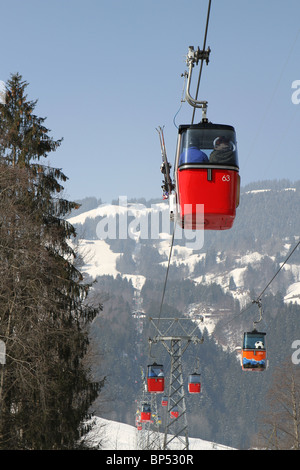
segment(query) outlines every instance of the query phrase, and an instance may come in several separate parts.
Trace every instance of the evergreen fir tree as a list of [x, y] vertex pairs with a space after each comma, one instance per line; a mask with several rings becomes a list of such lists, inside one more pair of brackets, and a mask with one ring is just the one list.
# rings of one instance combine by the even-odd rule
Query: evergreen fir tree
[[57, 196], [64, 187], [60, 184], [67, 179], [61, 170], [43, 164], [39, 161], [60, 146], [62, 140], [54, 141], [44, 123], [45, 119], [33, 114], [37, 101], [28, 101], [25, 92], [27, 85], [17, 73], [7, 83], [6, 104], [0, 106], [0, 266], [2, 277], [0, 288], [0, 339], [6, 343], [7, 358], [6, 365], [2, 367], [0, 378], [0, 449], [73, 449], [79, 445], [79, 438], [88, 430], [83, 425], [89, 415], [89, 410], [101, 387], [101, 383], [94, 383], [83, 361], [89, 345], [88, 326], [100, 310], [101, 306], [91, 307], [85, 302], [90, 286], [84, 283], [80, 272], [76, 267], [76, 256], [68, 240], [76, 235], [74, 228], [63, 218], [78, 205]]

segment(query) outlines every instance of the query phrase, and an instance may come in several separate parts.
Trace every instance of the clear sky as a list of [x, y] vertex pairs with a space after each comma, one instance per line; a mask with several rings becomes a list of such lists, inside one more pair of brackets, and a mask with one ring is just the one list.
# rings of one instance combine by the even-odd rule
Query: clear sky
[[[183, 87], [182, 73], [186, 70], [185, 56], [190, 45], [202, 48], [208, 0], [0, 0], [1, 30], [1, 57], [0, 80], [6, 81], [12, 73], [20, 73], [29, 84], [27, 91], [29, 99], [39, 99], [36, 111], [39, 116], [47, 117], [46, 124], [54, 138], [64, 138], [62, 145], [49, 159], [51, 165], [62, 169], [70, 180], [65, 184], [66, 196], [74, 200], [94, 195], [106, 203], [121, 196], [150, 198], [161, 196], [161, 155], [156, 126], [165, 126], [165, 137], [169, 161], [174, 161], [177, 132], [173, 119], [180, 107]], [[203, 70], [199, 98], [208, 101], [208, 117], [212, 122], [230, 124], [236, 128], [242, 185], [258, 180], [287, 178], [293, 181], [300, 179], [300, 153], [298, 144], [300, 123], [300, 104], [292, 103], [292, 83], [300, 78], [300, 0], [212, 0], [211, 14], [207, 42], [211, 49], [210, 62]], [[192, 108], [184, 102], [175, 120], [176, 125], [191, 123]], [[200, 111], [196, 112], [195, 123], [201, 119]], [[199, 71], [198, 66], [194, 70], [195, 82]]]

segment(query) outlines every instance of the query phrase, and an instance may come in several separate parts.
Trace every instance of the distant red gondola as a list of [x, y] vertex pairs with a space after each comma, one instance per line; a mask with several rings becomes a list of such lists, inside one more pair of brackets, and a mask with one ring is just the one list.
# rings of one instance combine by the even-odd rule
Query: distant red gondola
[[196, 373], [192, 373], [194, 374], [190, 374], [188, 380], [188, 389], [189, 393], [200, 393], [201, 389], [201, 375]]
[[147, 370], [147, 386], [148, 392], [153, 393], [162, 393], [164, 390], [164, 381], [165, 383], [164, 375], [163, 366], [159, 364], [155, 363], [151, 364], [153, 365], [148, 365]]
[[151, 420], [151, 408], [149, 403], [143, 403], [141, 409], [140, 421], [143, 422], [147, 422]]
[[167, 406], [168, 404], [168, 397], [164, 396], [162, 398], [161, 405], [163, 406]]
[[140, 416], [137, 416], [136, 419], [136, 424], [137, 430], [142, 430], [142, 424], [140, 420]]
[[179, 414], [179, 411], [177, 406], [175, 406], [170, 410], [170, 414], [171, 418], [178, 418]]

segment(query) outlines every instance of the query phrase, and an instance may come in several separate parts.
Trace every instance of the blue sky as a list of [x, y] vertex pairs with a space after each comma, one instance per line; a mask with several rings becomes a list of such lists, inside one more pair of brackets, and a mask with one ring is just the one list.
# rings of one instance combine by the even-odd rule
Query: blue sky
[[[65, 185], [66, 196], [73, 200], [95, 195], [107, 203], [120, 196], [149, 198], [161, 196], [161, 155], [156, 126], [164, 126], [168, 158], [173, 163], [177, 136], [177, 130], [172, 120], [180, 107], [183, 87], [182, 73], [186, 70], [185, 58], [189, 46], [202, 47], [208, 0], [11, 0], [0, 2], [1, 20], [0, 34], [2, 47], [0, 80], [6, 81], [12, 73], [19, 72], [29, 84], [27, 91], [29, 99], [38, 99], [37, 114], [47, 118], [46, 125], [51, 129], [53, 138], [65, 138], [60, 149], [49, 157], [50, 165], [63, 169], [69, 180]], [[212, 0], [211, 14], [207, 42], [211, 49], [210, 62], [203, 70], [199, 98], [208, 101], [208, 117], [212, 122], [230, 124], [236, 128], [242, 185], [258, 180], [287, 178], [293, 181], [300, 179], [300, 153], [298, 149], [300, 106], [292, 103], [292, 83], [300, 78], [300, 0]], [[177, 125], [191, 122], [192, 108], [184, 102], [175, 120]], [[195, 123], [202, 119], [198, 110]], [[198, 66], [193, 73], [196, 80], [199, 70]]]

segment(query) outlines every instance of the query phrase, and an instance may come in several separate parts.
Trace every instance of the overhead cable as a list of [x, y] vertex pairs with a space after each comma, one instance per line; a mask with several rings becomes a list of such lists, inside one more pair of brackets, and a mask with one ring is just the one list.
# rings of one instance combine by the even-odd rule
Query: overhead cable
[[[205, 51], [207, 37], [209, 20], [210, 14], [211, 4], [211, 0], [209, 0], [207, 16], [206, 23], [204, 38], [203, 46], [202, 50]], [[197, 100], [200, 84], [204, 59], [201, 60], [197, 86], [195, 98]], [[191, 124], [193, 124], [194, 120], [195, 112], [195, 108], [193, 108], [193, 111]]]

